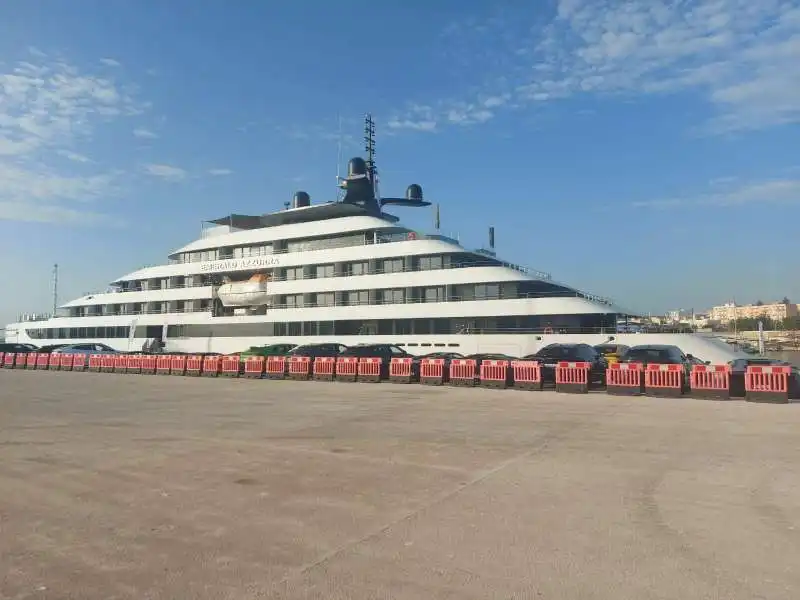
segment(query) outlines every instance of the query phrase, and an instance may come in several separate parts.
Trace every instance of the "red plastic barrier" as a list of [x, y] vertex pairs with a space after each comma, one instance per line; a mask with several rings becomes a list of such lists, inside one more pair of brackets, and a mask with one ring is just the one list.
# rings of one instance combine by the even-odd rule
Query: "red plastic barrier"
[[250, 356], [246, 358], [244, 365], [244, 376], [250, 378], [260, 378], [264, 375], [265, 361], [263, 356]]
[[202, 376], [205, 377], [218, 377], [220, 372], [221, 364], [221, 356], [217, 355], [212, 355], [203, 357]]
[[7, 353], [1, 352], [0, 353], [0, 366], [4, 365], [4, 361], [5, 355]]
[[306, 356], [291, 356], [289, 360], [288, 376], [292, 379], [299, 380], [308, 380], [311, 375], [311, 358]]
[[480, 371], [480, 385], [484, 387], [505, 388], [509, 386], [510, 380], [509, 361], [505, 360], [485, 360], [481, 362]]
[[110, 354], [101, 355], [101, 372], [109, 373], [114, 371], [115, 363], [116, 359], [116, 355]]
[[8, 369], [12, 369], [14, 368], [16, 353], [5, 353], [3, 360], [3, 367]]
[[170, 373], [172, 355], [165, 355], [156, 355], [156, 375], [169, 375]]
[[358, 357], [337, 357], [336, 362], [336, 381], [356, 381], [358, 374]]
[[100, 372], [102, 367], [102, 361], [103, 355], [95, 354], [90, 354], [88, 362], [88, 370], [94, 372]]
[[315, 357], [313, 364], [313, 379], [320, 380], [330, 381], [334, 379], [335, 372], [336, 358], [334, 357]]
[[128, 355], [122, 354], [114, 355], [114, 360], [113, 371], [116, 373], [127, 373], [127, 361]]
[[358, 372], [357, 381], [362, 382], [381, 382], [382, 366], [383, 361], [381, 358], [373, 357], [360, 357], [358, 364]]
[[141, 364], [141, 374], [155, 374], [157, 369], [158, 359], [158, 355], [146, 354], [148, 355], [142, 355]]
[[464, 386], [474, 386], [476, 382], [476, 361], [471, 359], [454, 359], [450, 361], [449, 376], [449, 381], [451, 385]]
[[86, 370], [89, 359], [89, 356], [86, 354], [79, 354], [69, 355], [65, 354], [64, 357], [72, 357], [63, 359], [69, 361], [72, 366], [72, 371], [82, 371]]
[[415, 374], [413, 371], [413, 359], [408, 357], [402, 358], [392, 358], [389, 367], [389, 380], [394, 383], [411, 383], [414, 379]]
[[680, 364], [648, 364], [645, 373], [645, 394], [653, 396], [662, 396], [670, 397], [679, 396], [683, 394], [684, 367]]
[[579, 362], [561, 361], [556, 364], [555, 375], [556, 391], [566, 393], [588, 393], [591, 364], [587, 362]]
[[185, 375], [186, 369], [187, 355], [173, 355], [170, 361], [170, 375], [176, 375], [181, 376]]
[[420, 365], [420, 383], [427, 385], [443, 385], [445, 378], [445, 359], [422, 359]]
[[221, 362], [221, 375], [227, 377], [238, 377], [240, 374], [240, 355], [223, 355]]
[[[16, 369], [24, 369], [28, 368], [29, 361], [32, 361], [32, 363], [35, 367], [35, 354], [31, 353], [21, 353], [16, 355], [15, 366]], [[29, 358], [33, 356], [33, 359]]]
[[608, 366], [606, 373], [606, 377], [607, 393], [613, 395], [639, 395], [644, 393], [644, 380], [643, 375], [644, 369], [642, 363], [614, 363]]
[[138, 354], [132, 354], [126, 356], [126, 364], [125, 368], [127, 373], [132, 374], [140, 374], [142, 365], [142, 355]]
[[203, 356], [198, 355], [191, 355], [186, 357], [186, 376], [200, 376], [202, 371]]
[[60, 364], [60, 370], [65, 371], [69, 371], [73, 370], [74, 358], [75, 355], [67, 353], [62, 354], [55, 354], [59, 358]]
[[284, 379], [286, 374], [286, 368], [287, 358], [284, 356], [270, 356], [266, 358], [265, 374], [268, 379]]
[[541, 369], [541, 364], [537, 361], [522, 360], [518, 361], [511, 361], [513, 383], [515, 388], [530, 390], [542, 390], [543, 384]]
[[56, 353], [52, 353], [48, 355], [48, 367], [47, 365], [48, 370], [60, 370], [61, 364], [60, 355]]
[[36, 356], [35, 368], [38, 370], [47, 370], [49, 365], [50, 354], [46, 353], [37, 353]]
[[690, 383], [691, 395], [698, 398], [717, 399], [730, 399], [730, 379], [731, 369], [729, 365], [693, 365], [690, 375]]
[[792, 374], [792, 366], [767, 366], [748, 366], [745, 373], [745, 397], [748, 402], [789, 403], [789, 379]]

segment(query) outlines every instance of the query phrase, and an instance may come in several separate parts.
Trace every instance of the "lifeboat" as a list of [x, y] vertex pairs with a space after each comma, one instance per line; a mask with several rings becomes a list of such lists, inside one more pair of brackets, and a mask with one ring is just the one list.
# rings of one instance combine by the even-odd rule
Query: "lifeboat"
[[256, 274], [246, 281], [230, 281], [225, 283], [218, 288], [217, 295], [223, 306], [228, 307], [236, 307], [259, 306], [268, 304], [268, 289], [269, 277], [264, 274]]

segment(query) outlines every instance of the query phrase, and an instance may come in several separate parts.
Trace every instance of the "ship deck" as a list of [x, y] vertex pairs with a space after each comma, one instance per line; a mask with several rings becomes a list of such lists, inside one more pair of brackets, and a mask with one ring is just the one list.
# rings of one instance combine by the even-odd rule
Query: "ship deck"
[[0, 596], [11, 598], [390, 598], [722, 598], [796, 598], [800, 589], [800, 488], [795, 467], [800, 441], [800, 414], [796, 407], [677, 399], [626, 398], [393, 385], [226, 380], [0, 371], [0, 528], [0, 561], [4, 568]]

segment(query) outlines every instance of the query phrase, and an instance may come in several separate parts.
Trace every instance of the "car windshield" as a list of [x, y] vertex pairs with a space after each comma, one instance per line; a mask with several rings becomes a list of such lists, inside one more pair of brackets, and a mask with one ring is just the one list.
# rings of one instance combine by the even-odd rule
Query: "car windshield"
[[676, 361], [681, 359], [679, 355], [673, 348], [634, 348], [625, 353], [625, 359], [629, 361], [652, 362], [656, 363], [666, 361]]
[[544, 358], [562, 359], [581, 358], [587, 358], [588, 348], [584, 348], [579, 346], [550, 346], [541, 350], [537, 355]]

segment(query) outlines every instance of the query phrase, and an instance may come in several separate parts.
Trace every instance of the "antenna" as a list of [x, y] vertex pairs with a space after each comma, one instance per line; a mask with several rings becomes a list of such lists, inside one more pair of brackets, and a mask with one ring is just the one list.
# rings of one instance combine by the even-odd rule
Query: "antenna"
[[54, 264], [53, 271], [52, 281], [53, 299], [53, 311], [52, 315], [55, 316], [58, 302], [58, 264]]
[[365, 150], [367, 157], [366, 163], [367, 167], [367, 173], [373, 186], [374, 194], [378, 198], [377, 185], [377, 169], [375, 163], [375, 124], [371, 114], [367, 113], [365, 117], [364, 139], [365, 145]]
[[435, 207], [435, 228], [438, 232], [440, 229], [440, 208], [438, 202]]
[[342, 179], [340, 175], [340, 169], [342, 161], [342, 122], [341, 113], [337, 114], [338, 125], [337, 148], [337, 166], [336, 170], [337, 202], [341, 200], [344, 195], [344, 191], [341, 186]]

